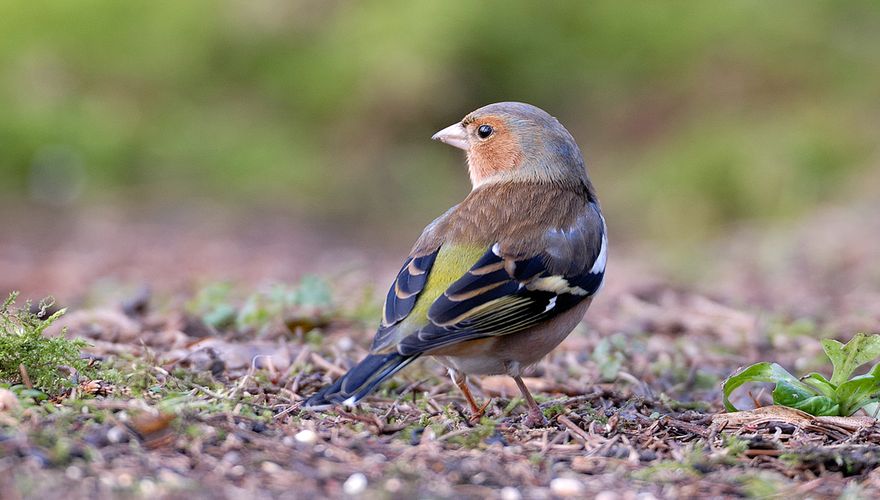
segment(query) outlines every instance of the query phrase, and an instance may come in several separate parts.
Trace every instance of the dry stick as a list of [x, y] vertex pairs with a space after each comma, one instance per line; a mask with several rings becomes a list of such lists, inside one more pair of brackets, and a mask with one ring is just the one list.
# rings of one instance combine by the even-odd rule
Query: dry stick
[[575, 436], [582, 440], [585, 444], [590, 442], [591, 438], [589, 434], [578, 426], [567, 417], [561, 414], [557, 416], [557, 421], [563, 425]]
[[444, 441], [456, 436], [467, 434], [475, 430], [474, 428], [469, 427], [461, 429], [454, 431], [452, 431], [441, 436], [437, 438], [437, 441]]
[[[406, 397], [411, 390], [428, 380], [427, 378], [420, 380], [416, 381], [408, 385], [401, 391], [399, 395], [391, 404], [388, 409], [381, 419], [386, 420], [397, 407], [398, 403], [402, 402]], [[413, 391], [414, 399], [413, 403], [416, 404], [415, 395], [415, 391]]]
[[770, 449], [748, 449], [743, 452], [744, 455], [752, 457], [759, 456], [770, 456], [775, 457], [780, 456], [783, 452], [782, 450]]
[[238, 400], [234, 397], [222, 395], [206, 387], [193, 383], [187, 383], [190, 387], [216, 399], [224, 400], [250, 406], [259, 409], [273, 411], [273, 408], [261, 404]]
[[344, 375], [346, 372], [342, 369], [331, 363], [316, 353], [310, 353], [310, 360], [315, 364], [326, 371], [338, 376]]
[[27, 371], [23, 363], [20, 363], [19, 368], [20, 373], [24, 384], [29, 390], [34, 388], [32, 384]]

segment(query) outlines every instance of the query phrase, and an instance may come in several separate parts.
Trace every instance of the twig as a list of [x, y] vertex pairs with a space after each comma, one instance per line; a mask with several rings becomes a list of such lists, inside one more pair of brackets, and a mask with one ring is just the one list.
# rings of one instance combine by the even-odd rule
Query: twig
[[313, 352], [309, 357], [311, 361], [321, 368], [330, 373], [337, 376], [345, 375], [345, 371], [326, 360], [324, 358]]
[[259, 404], [241, 400], [240, 399], [222, 395], [211, 390], [206, 387], [193, 383], [187, 384], [192, 388], [196, 389], [215, 399], [220, 399], [251, 406], [259, 409], [273, 411], [271, 407]]
[[589, 434], [578, 426], [567, 417], [561, 414], [557, 416], [557, 421], [567, 428], [575, 437], [577, 437], [585, 443], [588, 443], [592, 440]]
[[19, 368], [20, 373], [24, 384], [29, 390], [34, 388], [32, 384], [27, 371], [23, 363], [20, 363]]

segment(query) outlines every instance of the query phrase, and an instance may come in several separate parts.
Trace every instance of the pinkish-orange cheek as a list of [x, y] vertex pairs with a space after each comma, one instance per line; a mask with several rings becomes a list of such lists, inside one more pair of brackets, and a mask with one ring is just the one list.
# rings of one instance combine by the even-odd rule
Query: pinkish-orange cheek
[[474, 147], [469, 154], [469, 161], [471, 172], [471, 177], [478, 182], [501, 172], [515, 169], [518, 165], [521, 157], [519, 144], [510, 136], [499, 137]]

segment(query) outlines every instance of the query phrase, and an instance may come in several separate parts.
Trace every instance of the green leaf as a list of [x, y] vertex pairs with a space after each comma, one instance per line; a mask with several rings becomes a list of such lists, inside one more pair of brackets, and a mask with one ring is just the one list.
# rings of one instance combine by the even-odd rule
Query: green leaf
[[839, 404], [833, 399], [829, 397], [821, 395], [817, 395], [809, 388], [793, 385], [788, 379], [783, 379], [778, 382], [772, 394], [774, 403], [797, 409], [818, 416], [835, 416], [839, 415]]
[[790, 387], [799, 389], [799, 394], [811, 394], [811, 396], [819, 395], [819, 392], [799, 380], [779, 365], [775, 363], [762, 362], [750, 366], [736, 373], [723, 382], [723, 401], [727, 411], [738, 411], [736, 407], [729, 401], [729, 397], [732, 392], [743, 384], [751, 382], [765, 382], [778, 384], [782, 381], [786, 381]]
[[832, 362], [834, 368], [830, 383], [838, 387], [848, 380], [854, 371], [860, 366], [880, 356], [880, 334], [869, 335], [864, 333], [858, 333], [849, 342], [843, 344], [832, 339], [824, 339], [820, 342], [826, 354]]
[[824, 396], [834, 399], [837, 387], [829, 382], [825, 377], [818, 373], [813, 372], [801, 378], [803, 382], [815, 389]]
[[835, 398], [840, 404], [840, 413], [844, 416], [850, 416], [864, 406], [876, 401], [876, 397], [880, 391], [880, 363], [878, 363], [867, 374], [855, 377], [839, 386], [836, 391]]

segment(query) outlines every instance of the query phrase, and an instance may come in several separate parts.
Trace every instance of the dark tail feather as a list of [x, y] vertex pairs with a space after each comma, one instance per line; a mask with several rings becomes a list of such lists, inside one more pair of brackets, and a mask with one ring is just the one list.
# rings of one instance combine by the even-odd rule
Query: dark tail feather
[[393, 353], [376, 355], [370, 354], [347, 373], [331, 384], [323, 388], [308, 399], [304, 404], [304, 408], [311, 408], [322, 407], [337, 404], [354, 405], [374, 390], [376, 386], [418, 358], [419, 354], [407, 356], [395, 352]]

